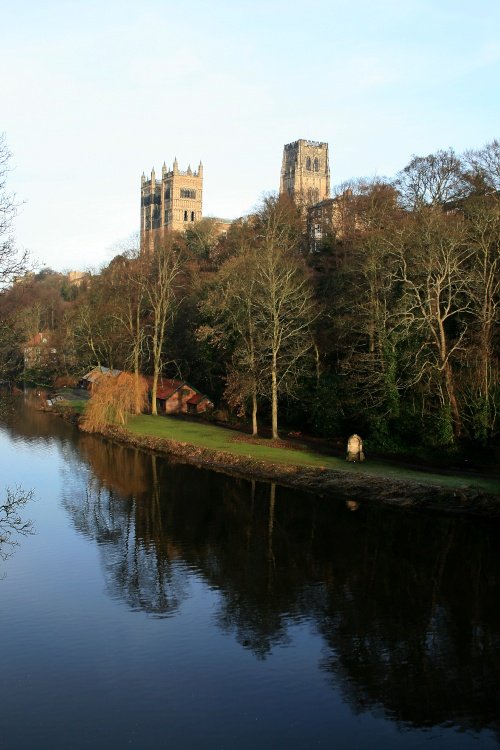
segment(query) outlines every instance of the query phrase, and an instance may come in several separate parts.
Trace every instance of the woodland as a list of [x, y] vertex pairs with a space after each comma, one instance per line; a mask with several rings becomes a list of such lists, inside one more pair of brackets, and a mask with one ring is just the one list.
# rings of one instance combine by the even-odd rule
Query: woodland
[[[333, 221], [312, 244], [305, 211], [283, 196], [266, 195], [254, 212], [233, 222], [226, 235], [219, 234], [215, 220], [205, 218], [183, 234], [170, 233], [158, 241], [153, 252], [141, 254], [136, 237], [122, 244], [109, 264], [87, 273], [79, 285], [71, 284], [67, 275], [48, 268], [27, 272], [27, 259], [17, 256], [11, 230], [16, 207], [5, 183], [9, 153], [2, 140], [0, 176], [0, 380], [9, 384], [23, 382], [48, 388], [76, 382], [86, 371], [98, 365], [130, 371], [139, 383], [139, 373], [153, 375], [153, 412], [156, 406], [155, 389], [160, 376], [185, 379], [216, 403], [213, 418], [245, 424], [253, 435], [278, 436], [291, 432], [326, 438], [359, 432], [369, 447], [388, 452], [482, 450], [499, 444], [500, 141], [494, 141], [479, 149], [457, 155], [452, 149], [413, 159], [393, 179], [355, 179], [336, 188]], [[42, 331], [51, 345], [28, 367], [23, 349]], [[138, 389], [132, 412], [143, 408], [143, 396]]]

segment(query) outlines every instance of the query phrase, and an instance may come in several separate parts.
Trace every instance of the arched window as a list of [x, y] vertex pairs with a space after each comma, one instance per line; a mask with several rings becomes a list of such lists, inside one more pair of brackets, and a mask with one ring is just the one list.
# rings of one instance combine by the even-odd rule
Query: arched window
[[314, 160], [314, 171], [317, 172], [319, 171], [319, 161], [317, 157]]
[[184, 212], [184, 221], [188, 221], [188, 214], [187, 210], [185, 211]]
[[306, 162], [306, 169], [310, 171], [311, 169], [311, 158], [309, 157], [307, 157]]
[[195, 220], [195, 213], [193, 210], [191, 213], [191, 222], [194, 222]]

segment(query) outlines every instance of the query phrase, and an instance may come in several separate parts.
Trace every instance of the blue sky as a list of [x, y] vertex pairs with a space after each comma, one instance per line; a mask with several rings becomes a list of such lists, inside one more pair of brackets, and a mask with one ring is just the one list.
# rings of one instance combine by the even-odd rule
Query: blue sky
[[233, 218], [252, 210], [264, 192], [278, 189], [283, 144], [303, 137], [330, 143], [332, 186], [353, 177], [392, 175], [407, 164], [413, 154], [423, 155], [451, 146], [458, 152], [483, 145], [500, 136], [500, 3], [496, 0], [350, 0], [319, 0], [310, 3], [276, 0], [233, 1], [95, 0], [2, 0], [0, 7], [0, 126], [13, 153], [9, 186], [24, 203], [16, 221], [18, 246], [29, 249], [37, 262], [61, 270], [96, 267], [111, 259], [118, 244], [138, 228], [140, 175], [178, 158], [180, 168], [204, 163], [204, 214]]

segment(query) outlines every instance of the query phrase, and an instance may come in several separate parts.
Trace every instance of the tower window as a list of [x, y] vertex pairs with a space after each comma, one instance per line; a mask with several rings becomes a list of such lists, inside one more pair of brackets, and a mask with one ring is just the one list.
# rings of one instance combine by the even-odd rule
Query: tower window
[[195, 213], [193, 210], [191, 213], [191, 222], [194, 222], [195, 220]]
[[309, 172], [311, 169], [311, 158], [309, 157], [307, 157], [306, 162], [306, 168]]
[[181, 198], [194, 199], [196, 198], [196, 190], [192, 189], [188, 189], [182, 188], [180, 190], [180, 196]]
[[184, 221], [188, 221], [188, 212], [186, 211], [184, 211]]
[[314, 160], [314, 171], [317, 172], [319, 171], [319, 161], [317, 157]]
[[164, 194], [165, 200], [170, 200], [170, 188], [166, 188]]

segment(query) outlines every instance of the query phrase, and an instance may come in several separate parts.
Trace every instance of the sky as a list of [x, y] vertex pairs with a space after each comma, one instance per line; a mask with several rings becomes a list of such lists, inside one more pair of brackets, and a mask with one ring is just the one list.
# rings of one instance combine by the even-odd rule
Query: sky
[[0, 0], [0, 126], [12, 154], [8, 186], [21, 204], [15, 224], [16, 244], [31, 253], [34, 263], [59, 271], [96, 269], [107, 263], [140, 227], [140, 177], [178, 159], [180, 170], [204, 162], [204, 214], [232, 219], [252, 211], [266, 192], [278, 191], [283, 145], [301, 138], [329, 142], [332, 186], [360, 176], [392, 176], [415, 156], [453, 147], [457, 152], [480, 147], [500, 136], [500, 2], [493, 0], [318, 0], [300, 3], [293, 0], [135, 0]]

